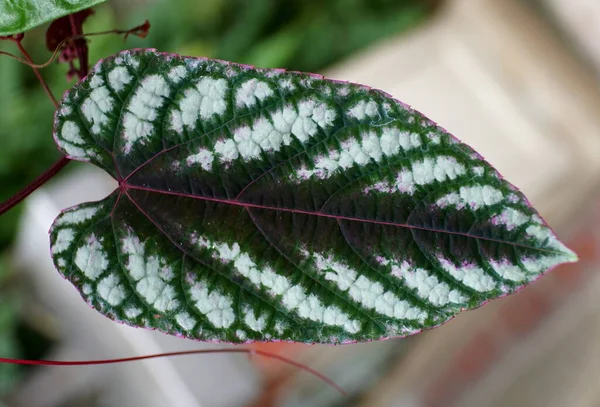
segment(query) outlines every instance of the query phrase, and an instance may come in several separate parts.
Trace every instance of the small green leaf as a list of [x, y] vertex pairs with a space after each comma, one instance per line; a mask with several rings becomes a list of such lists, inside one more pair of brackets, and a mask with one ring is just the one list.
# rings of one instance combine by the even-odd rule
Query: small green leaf
[[67, 15], [94, 6], [107, 0], [12, 0], [10, 1], [0, 1], [0, 36], [6, 36], [24, 32], [35, 27]]
[[475, 308], [494, 298], [516, 291], [559, 263], [576, 261], [576, 255], [563, 245], [522, 195], [475, 152], [416, 111], [380, 91], [357, 85], [327, 80], [318, 75], [261, 69], [226, 62], [159, 53], [153, 50], [124, 51], [99, 63], [90, 75], [66, 94], [55, 118], [55, 139], [60, 149], [71, 158], [92, 163], [108, 171], [120, 184], [104, 201], [79, 205], [60, 214], [51, 230], [52, 257], [59, 271], [78, 288], [86, 302], [112, 319], [193, 339], [234, 342], [275, 340], [340, 343], [404, 336], [442, 324], [464, 309]]

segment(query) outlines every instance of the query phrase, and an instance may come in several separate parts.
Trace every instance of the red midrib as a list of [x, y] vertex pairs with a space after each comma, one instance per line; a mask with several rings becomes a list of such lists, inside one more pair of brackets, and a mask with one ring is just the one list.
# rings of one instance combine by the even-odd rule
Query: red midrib
[[524, 248], [536, 250], [549, 253], [557, 253], [556, 251], [542, 248], [534, 247], [518, 243], [503, 241], [498, 239], [476, 236], [466, 233], [435, 229], [419, 226], [367, 219], [358, 218], [346, 216], [329, 214], [321, 212], [286, 208], [282, 208], [243, 202], [236, 200], [206, 197], [173, 191], [167, 191], [158, 189], [127, 184], [122, 186], [123, 188], [157, 193], [207, 201], [240, 207], [261, 209], [288, 212], [334, 219], [376, 224], [387, 226], [401, 227], [410, 229], [421, 230], [436, 233], [450, 234], [472, 238], [480, 240], [506, 244]]

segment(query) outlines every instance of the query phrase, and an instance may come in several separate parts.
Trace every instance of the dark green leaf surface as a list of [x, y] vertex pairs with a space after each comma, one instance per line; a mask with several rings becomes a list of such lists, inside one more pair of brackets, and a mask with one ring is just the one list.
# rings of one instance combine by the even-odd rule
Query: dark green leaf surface
[[194, 339], [234, 342], [281, 340], [308, 342], [342, 343], [408, 335], [441, 324], [460, 312], [517, 290], [556, 265], [578, 259], [556, 237], [523, 196], [476, 153], [419, 113], [379, 91], [362, 86], [326, 80], [316, 75], [254, 68], [221, 61], [184, 57], [147, 50], [126, 51], [99, 63], [90, 75], [65, 96], [55, 119], [55, 137], [60, 149], [71, 158], [92, 163], [108, 171], [120, 184], [104, 201], [83, 204], [62, 213], [51, 228], [52, 255], [58, 270], [78, 288], [88, 303], [112, 319]]
[[94, 6], [107, 0], [4, 0], [0, 2], [0, 36], [5, 36], [24, 32], [35, 27], [67, 15]]

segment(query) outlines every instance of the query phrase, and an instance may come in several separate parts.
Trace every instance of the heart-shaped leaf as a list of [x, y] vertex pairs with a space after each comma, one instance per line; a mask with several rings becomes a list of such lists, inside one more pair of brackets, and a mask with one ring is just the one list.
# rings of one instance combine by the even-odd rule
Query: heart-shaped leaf
[[51, 230], [52, 255], [58, 270], [78, 288], [88, 303], [112, 319], [194, 339], [235, 342], [263, 340], [339, 343], [403, 336], [443, 323], [463, 309], [475, 308], [493, 298], [512, 293], [557, 264], [576, 260], [576, 255], [561, 243], [523, 196], [475, 152], [416, 111], [380, 91], [361, 86], [328, 80], [316, 75], [255, 68], [226, 62], [178, 56], [149, 50], [125, 51], [98, 64], [90, 75], [66, 94], [56, 115], [55, 136], [58, 146], [68, 157], [101, 166], [119, 182], [119, 187], [103, 201], [79, 205], [60, 214]]
[[0, 1], [0, 36], [6, 36], [24, 32], [38, 26], [64, 16], [94, 6], [107, 0], [11, 0], [9, 1]]

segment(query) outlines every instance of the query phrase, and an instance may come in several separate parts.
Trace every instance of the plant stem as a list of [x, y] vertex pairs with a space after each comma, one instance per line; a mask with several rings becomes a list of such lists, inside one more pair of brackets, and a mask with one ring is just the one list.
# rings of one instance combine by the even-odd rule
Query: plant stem
[[0, 216], [15, 206], [55, 175], [67, 164], [71, 161], [71, 160], [64, 156], [57, 161], [47, 170], [23, 189], [4, 202], [0, 204]]
[[[31, 67], [37, 77], [45, 92], [51, 100], [56, 109], [59, 107], [59, 104], [48, 85], [37, 68]], [[14, 40], [21, 53], [30, 64], [34, 64], [31, 58], [23, 46], [21, 40]]]

